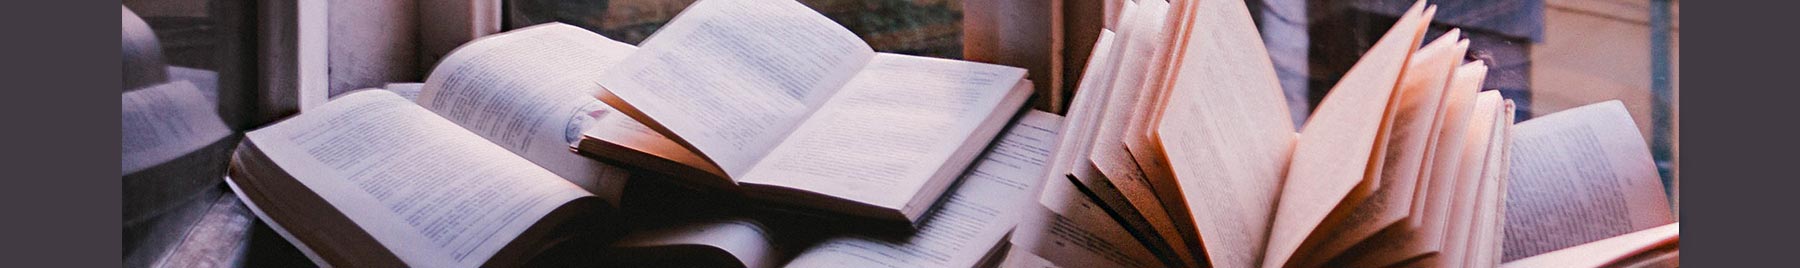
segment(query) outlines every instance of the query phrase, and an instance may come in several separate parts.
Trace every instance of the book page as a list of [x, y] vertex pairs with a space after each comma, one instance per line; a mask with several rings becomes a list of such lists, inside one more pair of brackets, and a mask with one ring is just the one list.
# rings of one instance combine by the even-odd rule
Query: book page
[[1092, 201], [1075, 187], [1074, 182], [1066, 178], [1050, 178], [1045, 183], [1036, 207], [1028, 209], [1032, 214], [1024, 216], [1009, 240], [1013, 248], [1021, 249], [1043, 257], [1056, 265], [1064, 267], [1157, 267], [1169, 265], [1158, 261], [1157, 257], [1097, 204]]
[[[1104, 116], [1110, 96], [1111, 85], [1122, 62], [1124, 41], [1112, 30], [1102, 30], [1100, 41], [1107, 43], [1103, 50], [1097, 48], [1093, 58], [1089, 61], [1093, 66], [1088, 66], [1078, 87], [1076, 99], [1071, 106], [1083, 104], [1092, 108], [1072, 108], [1065, 126], [1074, 126], [1073, 130], [1062, 134], [1068, 140], [1068, 153], [1064, 154], [1059, 153], [1058, 158], [1067, 158], [1069, 162], [1056, 170], [1079, 178], [1083, 184], [1093, 184], [1102, 182], [1088, 181], [1090, 179], [1103, 180], [1088, 159], [1098, 127], [1096, 127]], [[1124, 1], [1124, 7], [1135, 11], [1136, 4], [1130, 1]], [[1136, 12], [1126, 12], [1131, 15]]]
[[1384, 158], [1377, 172], [1380, 187], [1368, 198], [1353, 208], [1340, 225], [1330, 227], [1333, 231], [1327, 232], [1323, 243], [1309, 253], [1312, 257], [1304, 266], [1320, 265], [1380, 231], [1411, 217], [1413, 205], [1431, 136], [1435, 131], [1439, 106], [1451, 72], [1462, 59], [1466, 44], [1458, 41], [1460, 33], [1454, 30], [1439, 37], [1414, 53], [1395, 93], [1399, 105], [1394, 112], [1391, 131], [1387, 137], [1385, 154], [1375, 156]]
[[1186, 40], [1187, 50], [1173, 71], [1164, 109], [1157, 111], [1160, 122], [1150, 125], [1148, 152], [1139, 153], [1161, 154], [1173, 177], [1154, 185], [1162, 199], [1172, 203], [1171, 214], [1192, 215], [1192, 221], [1179, 223], [1194, 229], [1210, 264], [1219, 267], [1254, 267], [1261, 259], [1282, 181], [1287, 169], [1295, 134], [1273, 66], [1243, 3], [1232, 1], [1199, 1], [1195, 7], [1193, 40]]
[[218, 105], [205, 97], [201, 91], [188, 81], [176, 81], [169, 83], [159, 84], [123, 93], [121, 97], [121, 174], [130, 174], [177, 158], [196, 151], [233, 133], [218, 114]]
[[902, 238], [889, 238], [858, 235], [828, 239], [798, 255], [788, 266], [793, 267], [971, 267], [976, 265], [1018, 222], [1033, 204], [1031, 197], [1040, 190], [1062, 117], [1050, 113], [1032, 110], [1017, 121], [977, 162], [947, 196], [940, 201], [937, 210], [925, 218], [915, 233]]
[[919, 194], [938, 170], [959, 150], [976, 150], [962, 147], [966, 140], [987, 138], [971, 136], [992, 113], [1014, 111], [1020, 107], [1000, 107], [1025, 75], [1023, 69], [987, 64], [892, 54], [881, 54], [874, 59], [831, 100], [753, 168], [739, 177], [741, 182], [782, 186], [898, 210]]
[[1445, 230], [1444, 247], [1436, 258], [1431, 259], [1435, 266], [1454, 266], [1463, 264], [1470, 251], [1467, 246], [1473, 238], [1475, 219], [1478, 215], [1477, 207], [1482, 177], [1488, 170], [1486, 165], [1495, 147], [1492, 140], [1503, 132], [1500, 112], [1504, 103], [1499, 91], [1484, 91], [1478, 94], [1470, 131], [1466, 134], [1461, 161], [1450, 203], [1448, 226]]
[[1472, 190], [1465, 199], [1459, 200], [1459, 211], [1466, 211], [1466, 216], [1458, 217], [1455, 232], [1452, 237], [1454, 241], [1440, 257], [1434, 260], [1443, 265], [1467, 267], [1491, 267], [1497, 265], [1498, 261], [1479, 266], [1476, 262], [1491, 254], [1487, 247], [1492, 240], [1490, 236], [1494, 234], [1486, 228], [1492, 228], [1493, 220], [1498, 217], [1498, 202], [1505, 191], [1500, 189], [1504, 182], [1501, 174], [1506, 172], [1504, 167], [1507, 148], [1506, 142], [1508, 138], [1513, 109], [1510, 101], [1498, 101], [1490, 129], [1487, 141], [1478, 146], [1484, 147], [1484, 155], [1475, 163], [1469, 166], [1480, 170], [1474, 174]]
[[[1086, 179], [1101, 179], [1098, 172], [1088, 159], [1093, 142], [1093, 136], [1097, 135], [1099, 122], [1104, 116], [1111, 94], [1113, 81], [1117, 78], [1119, 67], [1124, 61], [1124, 48], [1127, 42], [1120, 37], [1123, 30], [1102, 30], [1104, 34], [1110, 34], [1113, 40], [1109, 42], [1107, 54], [1104, 59], [1098, 59], [1101, 65], [1094, 69], [1087, 69], [1077, 91], [1077, 95], [1083, 92], [1096, 92], [1094, 108], [1087, 112], [1094, 114], [1080, 123], [1083, 127], [1080, 132], [1066, 133], [1065, 136], [1075, 135], [1077, 144], [1071, 157], [1075, 157], [1078, 161], [1070, 165], [1070, 173], [1083, 175], [1078, 176], [1084, 184], [1092, 184]], [[1133, 1], [1124, 1], [1122, 6], [1126, 12], [1120, 13], [1127, 21], [1137, 6]]]
[[1159, 202], [1152, 202], [1154, 197], [1147, 185], [1142, 182], [1142, 174], [1120, 141], [1133, 110], [1137, 109], [1139, 94], [1145, 90], [1147, 78], [1154, 72], [1154, 60], [1139, 60], [1154, 58], [1161, 44], [1166, 43], [1167, 31], [1166, 22], [1169, 4], [1160, 0], [1140, 4], [1131, 16], [1132, 20], [1125, 24], [1128, 28], [1118, 35], [1122, 44], [1119, 48], [1121, 57], [1130, 61], [1121, 61], [1109, 91], [1108, 108], [1103, 110], [1090, 154], [1088, 158], [1108, 179], [1113, 181], [1130, 180], [1143, 187], [1126, 187], [1121, 184], [1121, 190], [1143, 192], [1139, 193], [1130, 192], [1124, 193], [1129, 197], [1140, 197], [1153, 199], [1143, 201], [1133, 200], [1140, 210], [1154, 209], [1154, 215], [1145, 216], [1167, 218]]
[[1106, 89], [1100, 85], [1110, 85], [1112, 67], [1108, 64], [1114, 57], [1114, 33], [1110, 30], [1102, 29], [1092, 50], [1092, 54], [1086, 65], [1077, 90], [1071, 100], [1059, 137], [1052, 163], [1046, 176], [1052, 179], [1062, 179], [1071, 172], [1076, 160], [1085, 158], [1085, 152], [1081, 150], [1085, 142], [1090, 140], [1088, 135], [1100, 111], [1104, 106]]
[[1462, 182], [1462, 174], [1475, 167], [1467, 166], [1463, 163], [1468, 146], [1481, 141], [1471, 139], [1474, 132], [1491, 130], [1491, 124], [1480, 125], [1490, 119], [1492, 111], [1478, 110], [1480, 94], [1498, 94], [1496, 93], [1481, 93], [1480, 88], [1485, 80], [1488, 67], [1481, 61], [1474, 61], [1458, 67], [1453, 74], [1449, 95], [1450, 99], [1446, 106], [1450, 107], [1445, 123], [1447, 127], [1442, 129], [1433, 160], [1430, 177], [1426, 191], [1428, 195], [1426, 216], [1428, 217], [1423, 234], [1423, 243], [1432, 249], [1442, 250], [1444, 235], [1448, 227], [1457, 190]]
[[[1485, 81], [1485, 73], [1477, 74], [1462, 74], [1466, 77], [1457, 77], [1458, 72], [1475, 71], [1462, 69], [1469, 66], [1462, 63], [1468, 52], [1469, 40], [1459, 40], [1449, 62], [1450, 66], [1441, 72], [1422, 74], [1443, 81], [1439, 85], [1443, 91], [1435, 93], [1435, 111], [1431, 112], [1435, 117], [1432, 123], [1425, 131], [1424, 151], [1420, 163], [1420, 170], [1417, 175], [1417, 182], [1413, 196], [1412, 211], [1408, 218], [1407, 224], [1414, 227], [1423, 225], [1432, 175], [1435, 168], [1439, 167], [1436, 163], [1440, 148], [1438, 145], [1445, 139], [1442, 131], [1451, 127], [1446, 125], [1452, 123], [1450, 102], [1459, 94], [1472, 94], [1480, 89], [1481, 84], [1468, 85], [1456, 84], [1460, 82], [1467, 83], [1472, 81], [1459, 81], [1455, 79]], [[1452, 29], [1451, 32], [1460, 35], [1460, 29]], [[1451, 92], [1460, 89], [1464, 92]], [[1483, 62], [1482, 71], [1486, 70]], [[1479, 63], [1483, 61], [1473, 61]]]
[[[1108, 181], [1095, 170], [1088, 158], [1095, 144], [1099, 124], [1108, 107], [1107, 100], [1110, 96], [1110, 87], [1122, 58], [1121, 50], [1116, 47], [1123, 45], [1110, 30], [1102, 30], [1094, 56], [1088, 61], [1089, 65], [1071, 107], [1062, 137], [1063, 141], [1059, 142], [1056, 163], [1047, 180], [1080, 183], [1104, 201], [1100, 204], [1118, 212], [1120, 216], [1132, 217], [1125, 229], [1150, 232], [1154, 230], [1131, 203]], [[1157, 235], [1157, 249], [1167, 251], [1166, 241]], [[1102, 210], [1100, 216], [1110, 217], [1108, 212]], [[1127, 8], [1136, 8], [1128, 0]], [[1133, 239], [1128, 231], [1128, 239]], [[1166, 256], [1173, 258], [1174, 253]]]
[[1421, 180], [1422, 190], [1427, 196], [1423, 203], [1425, 208], [1421, 225], [1385, 230], [1376, 236], [1372, 243], [1366, 242], [1349, 249], [1344, 255], [1357, 257], [1340, 260], [1348, 263], [1331, 263], [1335, 266], [1367, 267], [1391, 265], [1418, 256], [1442, 250], [1444, 237], [1450, 218], [1452, 199], [1461, 169], [1466, 133], [1472, 129], [1489, 129], [1472, 127], [1475, 121], [1471, 116], [1476, 94], [1484, 80], [1487, 68], [1480, 60], [1461, 65], [1455, 70], [1448, 87], [1445, 118], [1436, 135], [1440, 136], [1432, 152], [1430, 174], [1420, 174], [1431, 178]]
[[1466, 248], [1471, 252], [1465, 257], [1464, 267], [1494, 267], [1500, 264], [1500, 249], [1503, 233], [1504, 203], [1509, 181], [1507, 175], [1510, 163], [1510, 142], [1513, 131], [1515, 111], [1515, 104], [1508, 99], [1500, 112], [1500, 117], [1497, 121], [1497, 136], [1490, 141], [1490, 156], [1486, 161], [1486, 166], [1482, 176], [1482, 187], [1477, 208], [1477, 216], [1474, 223], [1472, 238]]
[[1673, 222], [1674, 218], [1647, 145], [1621, 102], [1608, 101], [1567, 110], [1519, 123], [1513, 146], [1511, 181], [1507, 202], [1505, 260], [1513, 260]]
[[768, 229], [759, 222], [748, 218], [721, 218], [656, 229], [630, 233], [613, 244], [614, 247], [627, 248], [642, 248], [685, 245], [701, 245], [725, 251], [745, 267], [752, 268], [765, 268], [776, 267], [780, 264], [782, 255]]
[[621, 103], [609, 103], [704, 156], [734, 178], [740, 177], [848, 81], [875, 53], [851, 32], [798, 2], [787, 1], [709, 0], [694, 3], [641, 44], [641, 49], [624, 61], [633, 63], [601, 73], [600, 84]]
[[1195, 263], [1186, 236], [1181, 235], [1175, 223], [1178, 219], [1170, 215], [1143, 172], [1122, 141], [1133, 112], [1142, 104], [1138, 102], [1140, 94], [1149, 89], [1149, 80], [1161, 71], [1157, 69], [1157, 54], [1168, 41], [1170, 4], [1162, 1], [1150, 1], [1139, 4], [1124, 24], [1125, 29], [1118, 37], [1122, 44], [1118, 49], [1122, 58], [1108, 96], [1107, 107], [1101, 114], [1086, 162], [1107, 179], [1131, 205], [1138, 215], [1129, 215], [1125, 217], [1141, 217], [1157, 238], [1163, 239], [1184, 263]]
[[[1160, 180], [1170, 178], [1166, 166], [1157, 166], [1162, 162], [1160, 154], [1144, 153], [1138, 151], [1148, 150], [1150, 122], [1155, 118], [1154, 112], [1160, 111], [1165, 103], [1176, 68], [1186, 58], [1182, 58], [1189, 43], [1188, 37], [1192, 35], [1195, 20], [1192, 16], [1195, 8], [1194, 1], [1170, 1], [1163, 19], [1159, 22], [1163, 23], [1159, 45], [1155, 43], [1155, 50], [1147, 55], [1148, 68], [1142, 77], [1141, 88], [1137, 93], [1134, 107], [1127, 111], [1119, 140], [1126, 153], [1138, 163], [1146, 178], [1150, 180]], [[1170, 208], [1172, 214], [1177, 208]]]
[[1679, 222], [1642, 230], [1545, 253], [1503, 263], [1500, 267], [1602, 267], [1654, 248], [1679, 244]]
[[1358, 204], [1374, 186], [1375, 174], [1370, 174], [1379, 135], [1384, 125], [1384, 116], [1408, 59], [1418, 44], [1432, 12], [1424, 10], [1424, 2], [1420, 1], [1411, 8], [1343, 77], [1331, 90], [1302, 128], [1277, 208], [1267, 253], [1263, 262], [1264, 267], [1295, 265], [1295, 253], [1306, 252], [1319, 242], [1318, 236], [1345, 218], [1347, 204]]
[[559, 23], [548, 23], [481, 38], [461, 47], [443, 59], [424, 84], [416, 101], [420, 105], [603, 198], [615, 205], [628, 175], [626, 170], [583, 157], [569, 151], [569, 145], [580, 139], [580, 132], [593, 123], [594, 119], [610, 112], [606, 105], [592, 97], [599, 89], [595, 82], [595, 75], [611, 67], [634, 51], [634, 47], [573, 26]]
[[485, 139], [391, 93], [375, 89], [350, 93], [307, 113], [246, 134], [270, 159], [410, 265], [437, 267], [472, 267], [482, 264], [506, 244], [552, 210], [587, 193], [571, 183]]

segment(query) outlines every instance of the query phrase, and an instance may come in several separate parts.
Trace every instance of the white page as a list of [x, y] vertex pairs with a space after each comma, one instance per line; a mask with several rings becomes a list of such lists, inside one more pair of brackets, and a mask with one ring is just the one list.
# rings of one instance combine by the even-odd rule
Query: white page
[[1463, 263], [1468, 252], [1467, 246], [1477, 212], [1476, 203], [1482, 174], [1485, 168], [1485, 163], [1495, 145], [1492, 140], [1500, 130], [1502, 116], [1498, 116], [1504, 101], [1498, 91], [1489, 90], [1477, 93], [1472, 116], [1463, 138], [1466, 140], [1461, 151], [1459, 170], [1451, 189], [1446, 193], [1451, 195], [1449, 202], [1447, 228], [1443, 229], [1443, 246], [1437, 257], [1429, 259], [1436, 266], [1451, 266]]
[[197, 150], [231, 134], [231, 131], [217, 114], [217, 105], [208, 99], [189, 81], [176, 81], [123, 93], [121, 97], [121, 174], [130, 174], [174, 159]]
[[1674, 222], [1674, 218], [1646, 143], [1623, 105], [1615, 100], [1575, 108], [1526, 121], [1515, 126], [1509, 185], [1506, 202], [1504, 259], [1509, 261]]
[[1242, 1], [1190, 2], [1188, 14], [1180, 29], [1183, 38], [1173, 41], [1181, 46], [1168, 71], [1160, 101], [1141, 105], [1157, 106], [1138, 119], [1148, 120], [1127, 131], [1126, 140], [1151, 179], [1153, 187], [1187, 240], [1196, 245], [1187, 254], [1197, 255], [1201, 262], [1220, 267], [1252, 267], [1262, 260], [1285, 174], [1289, 166], [1296, 136], [1273, 63], [1256, 30], [1253, 19]]
[[[1079, 122], [1083, 128], [1078, 132], [1070, 132], [1071, 137], [1077, 137], [1070, 156], [1076, 160], [1070, 164], [1070, 174], [1083, 174], [1081, 178], [1100, 177], [1099, 172], [1088, 158], [1094, 142], [1094, 137], [1098, 135], [1099, 127], [1085, 127], [1089, 126], [1097, 126], [1104, 117], [1108, 108], [1118, 108], [1108, 102], [1112, 94], [1112, 85], [1117, 78], [1125, 59], [1124, 55], [1128, 41], [1123, 37], [1124, 29], [1102, 31], [1103, 36], [1111, 36], [1108, 46], [1108, 52], [1104, 59], [1098, 58], [1090, 60], [1103, 62], [1098, 68], [1088, 68], [1081, 81], [1077, 92], [1078, 96], [1084, 92], [1094, 92], [1094, 108], [1083, 117], [1089, 118]], [[1119, 21], [1131, 21], [1136, 13], [1137, 3], [1130, 1], [1124, 1]]]
[[893, 240], [860, 235], [831, 238], [797, 256], [788, 266], [793, 267], [972, 267], [997, 245], [1031, 204], [1031, 196], [1040, 189], [1062, 117], [1033, 110], [1023, 117], [1004, 134], [963, 177], [962, 182], [940, 201], [939, 208], [923, 220], [916, 233], [904, 238]]
[[739, 177], [742, 182], [785, 186], [889, 208], [901, 208], [911, 200], [937, 171], [971, 136], [1024, 76], [1023, 69], [968, 62], [891, 54], [882, 54], [874, 59], [831, 100], [748, 172]]
[[1073, 97], [1066, 115], [1057, 146], [1057, 153], [1052, 157], [1053, 161], [1047, 175], [1053, 179], [1061, 179], [1072, 171], [1077, 160], [1083, 159], [1086, 154], [1080, 150], [1083, 144], [1090, 140], [1086, 134], [1093, 128], [1088, 128], [1098, 116], [1107, 95], [1104, 85], [1110, 85], [1111, 73], [1108, 63], [1113, 57], [1115, 44], [1113, 31], [1102, 29], [1092, 50], [1093, 52], [1085, 68], [1086, 72], [1082, 77], [1078, 89]]
[[716, 248], [728, 253], [746, 267], [753, 268], [775, 267], [781, 255], [773, 241], [767, 228], [757, 221], [745, 218], [722, 218], [628, 234], [613, 245], [626, 248], [671, 246], [680, 245], [702, 245]]
[[587, 194], [576, 186], [458, 126], [391, 93], [377, 90], [366, 90], [348, 94], [307, 113], [245, 135], [275, 163], [329, 203], [409, 265], [427, 267], [477, 267], [554, 208]]
[[734, 178], [739, 177], [816, 109], [873, 56], [874, 52], [854, 34], [798, 2], [786, 1], [711, 0], [695, 2], [643, 43], [640, 50], [625, 61], [632, 64], [604, 72], [599, 82], [621, 100], [630, 104], [652, 120], [639, 120], [673, 133], [671, 138], [686, 143]]
[[475, 40], [450, 54], [429, 77], [420, 92], [417, 101], [420, 105], [473, 132], [615, 204], [628, 174], [626, 170], [586, 158], [570, 151], [569, 147], [595, 119], [610, 112], [606, 105], [593, 97], [600, 88], [595, 84], [597, 75], [631, 54], [636, 48], [569, 25], [552, 22]]
[[[1169, 3], [1157, 1], [1142, 4], [1136, 10], [1129, 28], [1118, 34], [1120, 63], [1110, 86], [1107, 108], [1102, 110], [1088, 159], [1093, 165], [1109, 179], [1115, 181], [1132, 181], [1131, 185], [1118, 185], [1127, 197], [1154, 198], [1147, 183], [1143, 181], [1143, 175], [1121, 141], [1132, 112], [1140, 106], [1138, 95], [1145, 90], [1150, 79], [1154, 62], [1148, 59], [1155, 57], [1159, 48], [1167, 43], [1167, 19]], [[1159, 202], [1138, 200], [1131, 200], [1150, 221], [1167, 222], [1168, 217]]]
[[1466, 258], [1468, 267], [1494, 267], [1500, 264], [1502, 236], [1504, 219], [1504, 207], [1510, 160], [1510, 141], [1513, 134], [1515, 107], [1511, 100], [1507, 100], [1498, 121], [1500, 125], [1495, 127], [1500, 130], [1493, 142], [1497, 153], [1487, 162], [1488, 168], [1483, 173], [1478, 213], [1469, 247], [1471, 253]]

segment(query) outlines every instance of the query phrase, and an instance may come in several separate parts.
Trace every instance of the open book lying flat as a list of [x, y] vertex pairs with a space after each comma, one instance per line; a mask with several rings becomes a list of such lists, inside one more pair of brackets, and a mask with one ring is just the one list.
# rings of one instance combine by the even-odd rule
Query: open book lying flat
[[261, 218], [320, 265], [471, 267], [482, 265], [519, 265], [555, 240], [567, 237], [581, 219], [593, 219], [593, 212], [605, 202], [564, 179], [390, 92], [370, 90], [346, 94], [316, 110], [249, 133], [233, 158], [234, 165], [229, 184]]
[[594, 231], [607, 209], [615, 205], [626, 176], [624, 170], [569, 152], [567, 147], [585, 126], [610, 115], [603, 104], [590, 97], [596, 89], [593, 76], [633, 52], [633, 47], [566, 24], [546, 24], [485, 37], [464, 45], [444, 59], [423, 85], [396, 87], [418, 88], [416, 101], [395, 93], [412, 90], [363, 90], [345, 94], [314, 109], [247, 134], [233, 158], [232, 175], [227, 181], [255, 214], [317, 263], [323, 265], [458, 267], [521, 265], [547, 246]]
[[[996, 65], [874, 52], [851, 32], [797, 2], [720, 0], [695, 2], [651, 37], [624, 64], [601, 74], [598, 98], [671, 141], [649, 150], [619, 150], [644, 146], [616, 143], [592, 132], [576, 149], [604, 159], [671, 174], [695, 184], [734, 189], [753, 199], [885, 220], [915, 222], [1021, 108], [1032, 89], [1023, 69]], [[670, 157], [655, 152], [668, 152], [677, 147], [693, 152], [693, 157]]]

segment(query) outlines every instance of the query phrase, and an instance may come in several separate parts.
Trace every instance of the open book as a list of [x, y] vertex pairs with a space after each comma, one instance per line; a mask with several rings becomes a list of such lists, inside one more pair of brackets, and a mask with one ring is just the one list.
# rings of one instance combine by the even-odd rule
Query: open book
[[780, 234], [784, 231], [813, 232], [817, 230], [793, 230], [800, 227], [766, 223], [754, 217], [726, 217], [704, 220], [629, 234], [615, 244], [616, 254], [626, 256], [616, 264], [623, 266], [794, 267], [972, 267], [986, 259], [998, 256], [1007, 235], [1016, 226], [1036, 218], [1028, 217], [1037, 205], [1033, 197], [1043, 186], [1043, 172], [1061, 123], [1061, 117], [1047, 112], [1030, 111], [1019, 119], [976, 163], [936, 206], [935, 212], [927, 214], [917, 230], [903, 233], [853, 233], [835, 234], [813, 241]]
[[659, 157], [632, 150], [585, 150], [594, 146], [577, 147], [602, 158], [675, 174], [709, 174], [705, 176], [681, 176], [701, 184], [738, 189], [751, 198], [879, 219], [915, 222], [1019, 110], [1031, 92], [1023, 69], [996, 65], [874, 52], [851, 32], [795, 1], [720, 0], [695, 2], [646, 41], [626, 62], [601, 74], [599, 99], [695, 154], [700, 161], [674, 161], [682, 165], [645, 164]]
[[1157, 1], [1125, 3], [1114, 31], [1102, 33], [1071, 108], [1067, 125], [1089, 133], [1068, 132], [1057, 157], [1073, 163], [1052, 166], [1052, 174], [1065, 174], [1143, 244], [1173, 266], [1268, 267], [1369, 267], [1394, 266], [1482, 267], [1498, 265], [1508, 189], [1513, 105], [1493, 91], [1479, 92], [1487, 71], [1483, 62], [1463, 63], [1468, 45], [1456, 30], [1428, 40], [1424, 32], [1436, 9], [1420, 1], [1407, 10], [1328, 93], [1303, 127], [1294, 128], [1272, 63], [1244, 3], [1232, 1], [1176, 1], [1166, 4]]
[[387, 90], [366, 90], [345, 94], [315, 109], [247, 134], [234, 157], [230, 184], [255, 213], [319, 264], [333, 265], [458, 267], [518, 265], [551, 244], [591, 231], [605, 210], [614, 205], [625, 179], [624, 171], [569, 152], [566, 145], [594, 118], [606, 116], [604, 106], [588, 96], [596, 89], [592, 76], [632, 52], [632, 47], [571, 26], [550, 23], [478, 39], [448, 56], [420, 89], [416, 103]]
[[1512, 181], [1506, 201], [1504, 260], [1508, 262], [1672, 223], [1676, 221], [1647, 144], [1622, 102], [1615, 100], [1569, 109], [1533, 119], [1519, 124], [1511, 171]]

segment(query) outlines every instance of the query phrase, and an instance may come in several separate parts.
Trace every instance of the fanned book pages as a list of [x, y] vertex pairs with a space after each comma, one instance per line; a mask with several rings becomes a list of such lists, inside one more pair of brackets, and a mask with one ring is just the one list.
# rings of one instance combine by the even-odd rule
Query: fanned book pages
[[[696, 2], [660, 29], [621, 65], [600, 73], [598, 98], [697, 156], [699, 161], [647, 161], [661, 158], [651, 151], [590, 149], [608, 147], [576, 145], [579, 150], [606, 159], [674, 174], [707, 174], [711, 176], [680, 176], [698, 185], [720, 185], [758, 200], [891, 221], [915, 223], [1019, 110], [1031, 92], [1023, 69], [996, 65], [874, 52], [851, 32], [805, 6], [793, 1], [718, 0]], [[612, 148], [634, 147], [615, 143]]]
[[[232, 177], [227, 181], [252, 210], [319, 265], [351, 265], [455, 267], [519, 265], [549, 245], [595, 230], [594, 225], [609, 207], [615, 206], [627, 174], [622, 170], [575, 154], [567, 149], [581, 130], [612, 113], [589, 95], [598, 90], [591, 75], [608, 68], [635, 50], [630, 46], [569, 25], [546, 24], [477, 39], [449, 54], [423, 85], [392, 85], [390, 90], [364, 90], [346, 94], [306, 113], [249, 133], [233, 156]], [[417, 100], [397, 95], [418, 87]]]
[[997, 258], [1009, 232], [1013, 232], [1015, 226], [1029, 221], [1036, 205], [1034, 195], [1043, 188], [1042, 178], [1063, 117], [1045, 112], [1030, 111], [1014, 123], [938, 203], [936, 211], [926, 215], [917, 230], [904, 233], [852, 233], [826, 237], [817, 242], [797, 241], [793, 238], [776, 235], [781, 228], [798, 228], [793, 226], [768, 226], [752, 217], [724, 217], [631, 233], [614, 245], [624, 266], [665, 266], [687, 264], [698, 266], [787, 267], [973, 267], [988, 258]]
[[1167, 78], [1160, 97], [1153, 97], [1138, 127], [1120, 140], [1138, 160], [1153, 187], [1172, 215], [1188, 215], [1175, 224], [1198, 241], [1194, 254], [1211, 265], [1222, 267], [1252, 267], [1261, 257], [1282, 177], [1285, 172], [1295, 135], [1269, 57], [1243, 3], [1230, 1], [1183, 1], [1191, 3], [1181, 26], [1186, 33], [1174, 43], [1181, 45], [1172, 56]]
[[[1086, 162], [1098, 128], [1096, 126], [1103, 116], [1110, 85], [1120, 56], [1117, 48], [1120, 44], [1112, 31], [1103, 29], [1092, 49], [1093, 53], [1070, 106], [1046, 180], [1051, 181], [1046, 189], [1046, 198], [1050, 198], [1052, 188], [1069, 190], [1070, 196], [1058, 196], [1058, 204], [1075, 203], [1074, 199], [1095, 199], [1096, 201], [1082, 202], [1085, 215], [1102, 217], [1094, 220], [1106, 220], [1117, 218], [1126, 226], [1113, 225], [1112, 233], [1125, 239], [1113, 242], [1128, 242], [1149, 252], [1158, 252], [1148, 256], [1169, 257], [1161, 261], [1176, 263], [1174, 250], [1169, 248], [1166, 241], [1153, 233], [1147, 222], [1138, 217], [1134, 220], [1125, 220], [1118, 215], [1137, 215], [1136, 209], [1105, 179], [1091, 177], [1096, 172]], [[1043, 221], [1065, 224], [1073, 222], [1066, 217], [1045, 217]], [[1067, 258], [1067, 251], [1043, 256], [1053, 259]], [[1073, 241], [1082, 241], [1088, 237], [1063, 237]], [[1082, 225], [1106, 224], [1089, 221]], [[1040, 237], [1014, 235], [1015, 240], [1027, 237]], [[1068, 184], [1080, 182], [1082, 187]], [[1100, 197], [1092, 194], [1107, 194]]]
[[1058, 175], [1047, 178], [1032, 214], [1023, 219], [1008, 239], [1011, 247], [1043, 258], [1047, 261], [1060, 267], [1164, 267], [1173, 266], [1174, 260], [1161, 259], [1111, 216], [1105, 210], [1077, 188], [1076, 183]]
[[1120, 33], [1118, 39], [1115, 77], [1109, 87], [1106, 107], [1097, 120], [1092, 145], [1087, 149], [1088, 155], [1076, 167], [1083, 171], [1076, 174], [1086, 188], [1117, 189], [1094, 191], [1104, 200], [1122, 200], [1126, 202], [1109, 202], [1109, 206], [1138, 233], [1151, 238], [1154, 247], [1173, 256], [1185, 266], [1197, 265], [1191, 254], [1179, 254], [1191, 251], [1191, 243], [1175, 224], [1182, 219], [1168, 213], [1139, 166], [1118, 140], [1126, 131], [1139, 98], [1156, 78], [1161, 62], [1158, 54], [1166, 52], [1165, 45], [1173, 29], [1169, 25], [1172, 7], [1169, 3], [1158, 1], [1145, 1], [1138, 4], [1122, 17]]
[[1398, 103], [1394, 95], [1406, 65], [1420, 41], [1432, 11], [1424, 10], [1424, 1], [1411, 8], [1344, 76], [1331, 90], [1301, 129], [1276, 209], [1263, 266], [1304, 266], [1314, 258], [1329, 257], [1306, 254], [1323, 242], [1330, 229], [1344, 221], [1349, 212], [1381, 186], [1378, 179], [1381, 155], [1377, 150], [1384, 148], [1393, 113], [1389, 113]]
[[[1380, 187], [1350, 212], [1342, 224], [1333, 227], [1325, 242], [1310, 253], [1328, 256], [1335, 256], [1389, 228], [1408, 228], [1412, 222], [1410, 218], [1423, 216], [1414, 214], [1414, 201], [1421, 184], [1420, 175], [1426, 165], [1425, 154], [1435, 146], [1431, 140], [1438, 131], [1437, 118], [1445, 113], [1437, 107], [1442, 104], [1453, 69], [1461, 62], [1467, 43], [1459, 42], [1460, 32], [1454, 30], [1421, 47], [1409, 61], [1394, 97], [1398, 100], [1385, 148], [1379, 149], [1378, 172]], [[1323, 262], [1325, 258], [1314, 258], [1312, 262]]]
[[1125, 2], [1119, 32], [1109, 39], [1098, 40], [1107, 47], [1106, 53], [1095, 53], [1077, 95], [1092, 94], [1090, 110], [1078, 115], [1071, 109], [1071, 116], [1088, 117], [1078, 121], [1081, 126], [1070, 137], [1076, 140], [1064, 157], [1070, 158], [1066, 176], [1078, 182], [1082, 193], [1090, 195], [1111, 215], [1125, 225], [1126, 229], [1166, 261], [1191, 265], [1197, 264], [1187, 253], [1187, 241], [1177, 233], [1172, 221], [1129, 155], [1118, 144], [1106, 141], [1115, 140], [1127, 125], [1131, 101], [1135, 101], [1154, 62], [1131, 60], [1146, 58], [1160, 52], [1159, 45], [1167, 34], [1166, 15], [1170, 5], [1160, 1], [1148, 1], [1143, 3]]
[[[1411, 6], [1330, 91], [1302, 127], [1294, 128], [1270, 58], [1244, 3], [1225, 1], [1124, 2], [1113, 32], [1103, 31], [1069, 110], [1068, 128], [1052, 164], [1052, 176], [1066, 177], [1150, 251], [1170, 266], [1267, 267], [1492, 267], [1507, 259], [1501, 252], [1513, 250], [1511, 224], [1542, 217], [1513, 209], [1524, 179], [1518, 169], [1545, 165], [1535, 156], [1515, 156], [1514, 136], [1528, 137], [1529, 128], [1513, 126], [1514, 105], [1494, 91], [1481, 91], [1488, 69], [1484, 62], [1465, 62], [1470, 46], [1459, 29], [1428, 39], [1424, 32], [1437, 8], [1420, 1]], [[1631, 197], [1631, 207], [1666, 206], [1667, 201]], [[1056, 254], [1025, 252], [1057, 264]], [[1539, 154], [1523, 145], [1518, 154]]]

